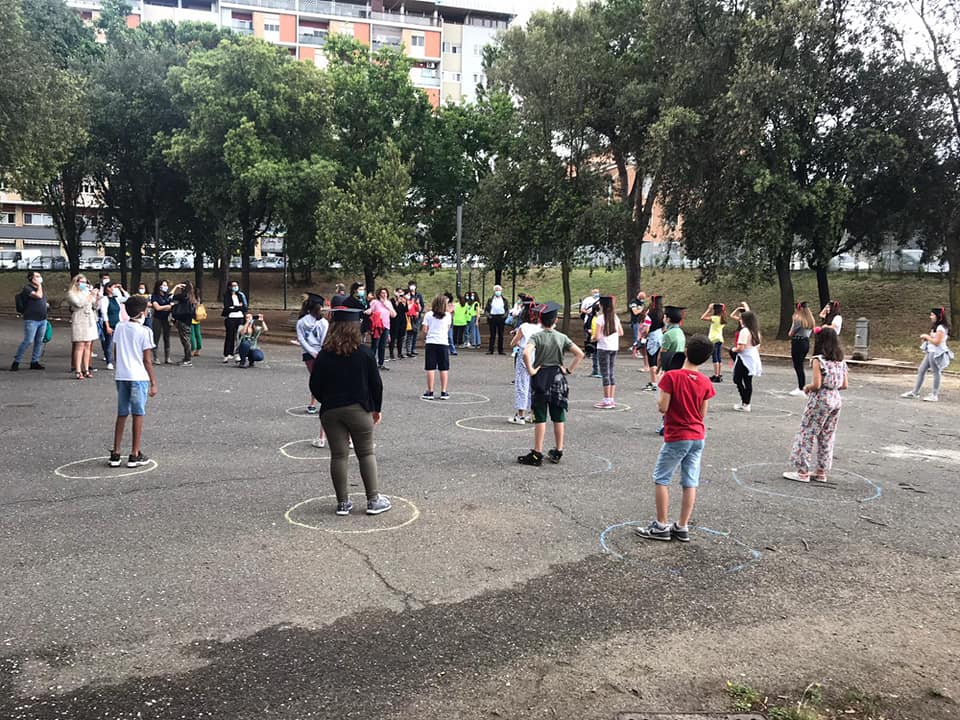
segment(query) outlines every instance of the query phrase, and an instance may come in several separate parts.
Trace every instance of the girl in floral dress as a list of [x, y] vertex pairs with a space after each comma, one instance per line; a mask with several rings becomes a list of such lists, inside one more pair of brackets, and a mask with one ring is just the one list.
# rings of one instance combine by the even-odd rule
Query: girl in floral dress
[[807, 395], [807, 404], [801, 420], [801, 426], [794, 442], [790, 458], [797, 471], [782, 473], [785, 478], [801, 482], [810, 482], [810, 467], [814, 444], [817, 444], [817, 462], [814, 480], [825, 483], [832, 465], [834, 441], [842, 402], [840, 391], [848, 388], [847, 366], [844, 360], [844, 354], [836, 331], [830, 326], [815, 328], [815, 347], [812, 362], [813, 380], [802, 389]]

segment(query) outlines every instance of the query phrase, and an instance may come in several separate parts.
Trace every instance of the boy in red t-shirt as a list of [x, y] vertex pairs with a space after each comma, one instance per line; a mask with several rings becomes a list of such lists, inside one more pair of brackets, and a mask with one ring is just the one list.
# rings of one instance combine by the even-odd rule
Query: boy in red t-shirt
[[[700, 473], [700, 462], [704, 446], [705, 428], [704, 420], [710, 398], [716, 396], [713, 384], [697, 369], [712, 356], [712, 345], [706, 337], [698, 335], [691, 338], [686, 347], [686, 360], [682, 369], [665, 372], [658, 385], [658, 409], [664, 416], [664, 443], [659, 454], [654, 473], [656, 510], [657, 518], [645, 528], [638, 528], [635, 534], [646, 539], [689, 542], [688, 523], [693, 510]], [[679, 465], [681, 469], [682, 499], [679, 521], [671, 524], [668, 520], [669, 504], [669, 485], [673, 474]]]

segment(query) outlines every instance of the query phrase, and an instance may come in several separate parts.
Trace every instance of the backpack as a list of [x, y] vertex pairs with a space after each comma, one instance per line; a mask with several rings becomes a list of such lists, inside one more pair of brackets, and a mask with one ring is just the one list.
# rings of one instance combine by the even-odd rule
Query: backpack
[[172, 310], [172, 317], [179, 322], [188, 322], [194, 319], [195, 310], [193, 305], [187, 299], [183, 299], [175, 304]]
[[25, 307], [24, 294], [22, 290], [15, 295], [15, 307], [17, 315], [23, 315], [25, 311]]

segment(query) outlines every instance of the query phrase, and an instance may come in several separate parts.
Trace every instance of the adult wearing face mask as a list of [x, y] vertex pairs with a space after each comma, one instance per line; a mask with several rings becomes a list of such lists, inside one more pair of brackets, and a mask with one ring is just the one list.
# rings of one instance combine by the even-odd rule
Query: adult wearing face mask
[[27, 273], [27, 283], [21, 290], [18, 298], [17, 307], [23, 317], [24, 327], [24, 338], [17, 350], [11, 366], [11, 371], [17, 371], [28, 346], [33, 342], [30, 369], [41, 370], [46, 368], [40, 363], [43, 347], [43, 339], [46, 333], [48, 304], [43, 287], [43, 279], [40, 273], [32, 271]]
[[223, 296], [223, 309], [221, 314], [224, 319], [225, 333], [223, 357], [222, 363], [228, 363], [231, 359], [235, 359], [237, 332], [244, 321], [248, 308], [248, 303], [245, 294], [240, 290], [237, 282], [232, 281]]
[[144, 298], [147, 303], [147, 307], [144, 313], [144, 319], [143, 326], [152, 330], [153, 311], [149, 301], [150, 299], [150, 294], [147, 290], [146, 283], [140, 282], [137, 287], [136, 295]]
[[129, 296], [119, 283], [111, 283], [105, 287], [105, 293], [100, 302], [100, 313], [104, 334], [103, 344], [104, 348], [104, 358], [107, 363], [107, 370], [114, 370], [113, 357], [112, 336], [114, 331], [121, 322], [128, 319], [123, 305]]
[[78, 380], [92, 378], [91, 365], [92, 343], [99, 337], [97, 320], [99, 304], [99, 288], [95, 285], [92, 289], [84, 275], [76, 275], [67, 294], [67, 301], [71, 311], [72, 366]]
[[505, 323], [509, 307], [507, 302], [502, 293], [501, 285], [495, 285], [493, 295], [486, 304], [485, 311], [488, 321], [490, 336], [487, 354], [491, 356], [494, 352], [494, 344], [496, 340], [498, 354], [504, 355], [503, 344], [503, 338]]
[[172, 364], [170, 357], [170, 315], [173, 305], [168, 280], [162, 279], [156, 282], [153, 292], [149, 300], [153, 315], [154, 360], [154, 364], [158, 364], [158, 350], [162, 337], [164, 349], [164, 364]]
[[466, 298], [469, 311], [469, 320], [467, 328], [467, 338], [468, 346], [477, 349], [481, 348], [481, 341], [479, 328], [480, 304], [479, 296], [473, 291], [469, 291]]
[[[411, 317], [412, 331], [413, 332], [412, 339], [408, 348], [408, 356], [412, 357], [417, 356], [416, 349], [416, 343], [422, 324], [425, 311], [426, 313], [423, 295], [417, 291], [417, 284], [412, 280], [408, 282], [408, 292], [411, 300], [414, 301], [419, 309], [415, 319]], [[408, 335], [408, 338], [412, 337]]]

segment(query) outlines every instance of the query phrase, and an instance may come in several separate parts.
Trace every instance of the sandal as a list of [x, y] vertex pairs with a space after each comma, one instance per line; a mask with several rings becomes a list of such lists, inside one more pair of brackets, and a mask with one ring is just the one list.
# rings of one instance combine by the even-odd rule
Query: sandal
[[86, 377], [85, 376], [82, 371], [78, 371], [74, 374], [76, 374], [76, 379], [78, 380], [82, 380]]
[[821, 483], [827, 483], [828, 481], [827, 477], [824, 475], [820, 475], [818, 474], [813, 477], [814, 480]]

